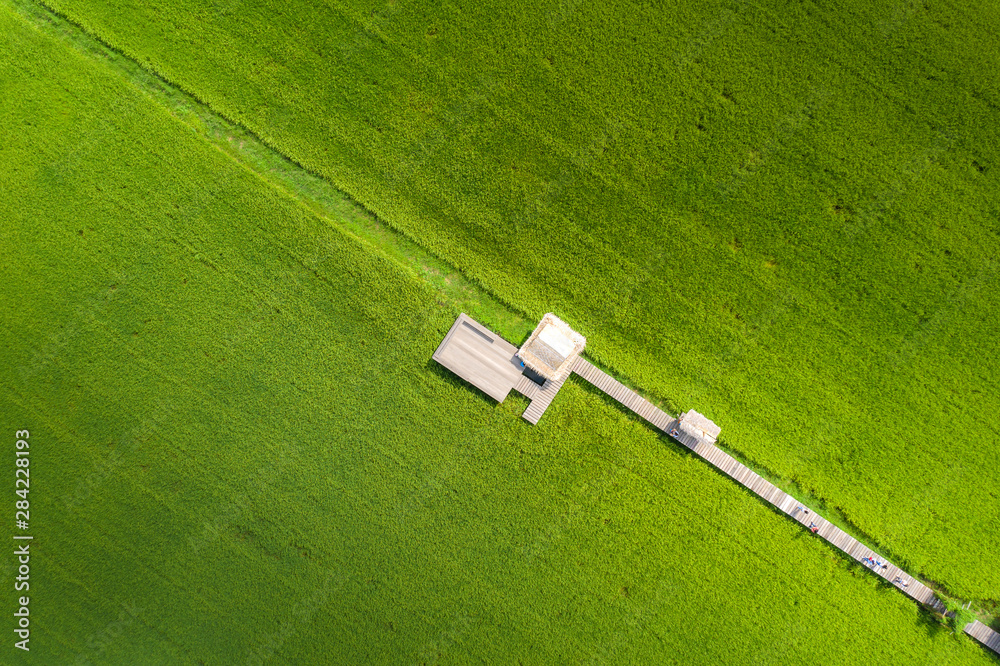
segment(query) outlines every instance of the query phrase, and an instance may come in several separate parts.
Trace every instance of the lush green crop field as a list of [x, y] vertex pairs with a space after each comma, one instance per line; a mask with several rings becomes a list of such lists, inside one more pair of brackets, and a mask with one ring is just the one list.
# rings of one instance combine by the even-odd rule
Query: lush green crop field
[[[0, 418], [9, 437], [17, 427], [31, 430], [33, 553], [31, 575], [32, 663], [542, 663], [989, 663], [979, 647], [950, 635], [897, 592], [882, 586], [697, 460], [686, 456], [575, 380], [568, 383], [538, 428], [518, 418], [524, 402], [514, 399], [498, 408], [428, 360], [456, 313], [425, 283], [372, 246], [344, 233], [204, 139], [94, 53], [78, 51], [0, 3], [0, 122], [5, 138], [0, 147], [0, 251], [8, 268], [0, 294]], [[21, 664], [20, 654], [5, 645], [2, 661]], [[3, 564], [7, 590], [14, 570]], [[13, 594], [0, 603], [10, 616]]]
[[1000, 99], [997, 4], [824, 2], [784, 3], [678, 2], [659, 7], [617, 7], [571, 0], [543, 3], [285, 2], [278, 11], [213, 0], [154, 1], [50, 0], [51, 5], [339, 186], [521, 312], [557, 311], [589, 336], [591, 355], [676, 408], [696, 407], [723, 425], [724, 442], [766, 468], [823, 499], [909, 567], [967, 597], [1000, 600], [1000, 572], [992, 566], [1000, 520], [998, 456], [998, 250], [1000, 246]]

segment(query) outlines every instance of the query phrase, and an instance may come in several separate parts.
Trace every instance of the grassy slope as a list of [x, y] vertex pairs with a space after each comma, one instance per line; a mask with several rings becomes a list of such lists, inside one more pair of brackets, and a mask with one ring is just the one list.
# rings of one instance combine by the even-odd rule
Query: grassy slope
[[278, 664], [320, 659], [351, 663], [390, 661], [662, 662], [681, 655], [689, 662], [868, 663], [874, 661], [985, 663], [982, 651], [941, 631], [896, 591], [884, 588], [699, 462], [680, 453], [575, 381], [568, 384], [539, 428], [522, 423], [518, 399], [497, 408], [427, 360], [455, 313], [439, 306], [433, 294], [391, 262], [321, 221], [215, 149], [102, 64], [43, 35], [2, 6], [0, 14], [4, 58], [0, 59], [0, 125], [14, 129], [0, 151], [1, 252], [12, 269], [1, 292], [0, 414], [6, 427], [31, 429], [34, 533], [32, 663], [256, 663], [254, 655]]
[[53, 0], [51, 4], [328, 178], [521, 311], [557, 310], [589, 335], [591, 354], [679, 408], [696, 407], [722, 423], [727, 443], [758, 463], [824, 498], [910, 567], [970, 597], [1000, 599], [1000, 573], [988, 566], [1000, 522], [997, 466], [978, 463], [997, 457], [1000, 398], [996, 370], [998, 312], [997, 261], [1000, 227], [997, 52], [988, 45], [1000, 19], [989, 2], [970, 8], [941, 3], [869, 9], [863, 3], [675, 4], [661, 10], [611, 8], [573, 1], [535, 5], [359, 3], [332, 8], [308, 2], [285, 3], [280, 11], [249, 10], [242, 5], [203, 1], [108, 3], [98, 0]]

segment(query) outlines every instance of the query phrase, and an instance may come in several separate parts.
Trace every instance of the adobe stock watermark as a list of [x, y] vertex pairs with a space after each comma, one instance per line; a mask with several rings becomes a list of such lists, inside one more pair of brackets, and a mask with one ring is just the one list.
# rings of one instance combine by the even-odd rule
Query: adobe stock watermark
[[591, 655], [582, 663], [588, 666], [597, 666], [608, 663], [630, 663], [629, 655], [624, 654], [626, 642], [630, 636], [639, 632], [645, 632], [654, 619], [656, 612], [666, 603], [672, 600], [677, 587], [672, 582], [661, 580], [657, 587], [645, 602], [635, 607], [625, 620], [625, 626], [616, 628], [614, 634], [615, 638], [611, 643], [598, 645]]
[[69, 321], [46, 335], [41, 344], [34, 352], [28, 362], [17, 367], [22, 382], [28, 382], [49, 365], [53, 363], [66, 348], [72, 342], [86, 330], [100, 324], [104, 316], [115, 300], [121, 287], [129, 282], [130, 276], [119, 272], [111, 280], [108, 286], [89, 296], [75, 306]]
[[232, 530], [245, 514], [249, 506], [249, 497], [243, 493], [237, 493], [231, 500], [226, 502], [217, 508], [209, 519], [202, 522], [201, 531], [188, 536], [188, 542], [193, 554], [197, 555], [199, 551], [218, 541], [222, 535]]
[[132, 601], [121, 603], [121, 608], [116, 617], [107, 623], [100, 631], [89, 634], [85, 640], [86, 648], [78, 654], [71, 664], [75, 666], [95, 666], [103, 661], [107, 650], [121, 638], [143, 610]]
[[531, 561], [541, 557], [559, 541], [570, 527], [584, 514], [592, 504], [596, 502], [615, 478], [616, 474], [609, 476], [606, 472], [595, 479], [589, 479], [582, 484], [578, 485], [576, 491], [569, 494], [572, 504], [545, 527], [540, 532], [533, 541], [523, 547], [522, 552], [526, 560]]
[[269, 660], [305, 625], [312, 621], [316, 613], [327, 605], [333, 595], [343, 588], [349, 579], [349, 575], [336, 572], [329, 572], [320, 586], [316, 588], [310, 596], [298, 600], [288, 611], [279, 623], [277, 630], [267, 635], [255, 646], [250, 649], [246, 662], [247, 666], [261, 666]]
[[424, 644], [418, 652], [418, 663], [430, 666], [442, 660], [452, 661], [455, 659], [449, 659], [447, 652], [459, 644], [462, 638], [467, 632], [473, 621], [472, 616], [463, 613], [459, 613], [454, 615], [446, 627], [433, 639]]
[[153, 410], [149, 413], [131, 430], [120, 438], [118, 442], [105, 457], [95, 463], [93, 469], [80, 478], [74, 490], [63, 496], [62, 500], [67, 508], [72, 509], [82, 506], [91, 497], [94, 490], [101, 486], [119, 467], [128, 454], [135, 448], [139, 441], [146, 439], [172, 412], [174, 407], [172, 402], [158, 399]]

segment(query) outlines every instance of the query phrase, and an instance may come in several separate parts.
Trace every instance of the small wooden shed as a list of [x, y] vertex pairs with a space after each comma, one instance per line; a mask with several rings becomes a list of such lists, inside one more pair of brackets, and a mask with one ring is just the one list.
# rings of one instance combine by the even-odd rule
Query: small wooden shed
[[688, 412], [682, 413], [679, 419], [678, 428], [682, 431], [712, 444], [716, 442], [721, 429], [718, 425], [701, 414], [693, 410], [689, 410]]

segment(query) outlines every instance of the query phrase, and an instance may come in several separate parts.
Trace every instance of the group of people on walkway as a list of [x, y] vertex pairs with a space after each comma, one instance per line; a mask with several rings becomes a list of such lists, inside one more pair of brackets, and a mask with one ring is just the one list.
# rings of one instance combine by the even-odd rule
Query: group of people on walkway
[[[888, 569], [888, 564], [876, 559], [873, 557], [866, 557], [861, 560], [863, 564], [873, 569]], [[898, 575], [892, 580], [892, 584], [901, 586], [906, 589], [909, 585], [909, 581], [904, 579], [902, 576]]]
[[888, 568], [888, 565], [872, 557], [866, 557], [862, 559], [862, 563], [871, 568], [880, 568], [884, 569]]

